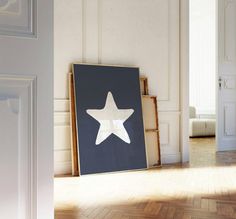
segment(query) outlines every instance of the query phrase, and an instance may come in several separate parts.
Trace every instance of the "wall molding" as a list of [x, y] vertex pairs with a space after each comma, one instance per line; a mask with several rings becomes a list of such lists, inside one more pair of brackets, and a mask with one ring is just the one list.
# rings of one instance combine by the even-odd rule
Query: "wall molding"
[[71, 151], [71, 146], [70, 125], [70, 120], [69, 103], [69, 99], [67, 98], [62, 98], [60, 99], [54, 99], [54, 174], [56, 175], [71, 174], [72, 170]]
[[181, 160], [181, 154], [179, 153], [175, 153], [177, 154], [161, 154], [161, 160], [163, 164], [168, 164], [179, 163]]
[[[159, 115], [159, 119], [160, 137], [161, 155], [176, 154], [180, 153], [180, 112], [160, 112]], [[164, 159], [162, 163], [165, 163]], [[180, 162], [180, 160], [177, 161]]]
[[54, 126], [70, 126], [70, 112], [54, 112]]
[[[180, 84], [175, 80], [174, 76], [178, 76], [178, 78], [180, 73], [179, 71], [179, 67], [177, 67], [175, 71], [178, 71], [178, 74], [173, 70], [175, 65], [173, 63], [173, 58], [171, 57], [173, 48], [172, 49], [173, 45], [176, 45], [175, 38], [170, 38], [174, 36], [173, 31], [176, 31], [172, 28], [176, 26], [174, 22], [178, 21], [178, 28], [180, 25], [179, 19], [174, 18], [173, 15], [173, 10], [175, 10], [177, 6], [178, 8], [179, 16], [180, 18], [180, 3], [178, 0], [176, 5], [176, 1], [168, 0], [168, 51], [168, 67], [167, 65], [168, 70], [167, 71], [168, 75], [167, 80], [167, 89], [166, 87], [167, 93], [167, 98], [159, 98], [158, 102], [159, 104], [159, 108], [163, 111], [174, 110], [174, 111], [178, 110], [179, 102], [179, 98], [180, 97], [176, 98], [172, 96], [177, 92], [172, 90], [176, 85]], [[180, 47], [178, 45], [178, 56], [179, 54], [179, 49]], [[174, 87], [173, 83], [177, 83]], [[176, 42], [179, 43], [179, 40]], [[179, 33], [178, 31], [178, 35], [179, 37]], [[178, 30], [179, 32], [179, 27]], [[179, 93], [179, 88], [178, 91]]]
[[57, 113], [69, 112], [69, 98], [55, 98], [54, 101], [54, 112]]
[[[179, 93], [174, 90], [175, 87], [179, 92], [178, 84], [176, 81], [176, 71], [178, 71], [179, 67], [174, 65], [176, 64], [175, 63], [173, 53], [173, 47], [177, 52], [177, 56], [179, 53], [179, 48], [175, 48], [176, 44], [176, 40], [175, 29], [172, 29], [176, 26], [176, 22], [179, 22], [173, 14], [177, 11], [179, 12], [179, 9], [175, 6], [179, 7], [179, 1], [167, 0], [165, 4], [167, 4], [166, 19], [168, 24], [167, 31], [168, 32], [167, 47], [168, 52], [167, 56], [168, 58], [166, 68], [166, 79], [164, 83], [166, 84], [165, 87], [166, 92], [164, 97], [159, 96], [158, 100], [159, 106], [159, 107], [162, 111], [173, 110], [178, 110], [179, 101], [178, 103], [179, 97], [175, 99], [175, 95]], [[98, 20], [98, 55], [97, 59], [98, 63], [105, 63], [102, 56], [103, 52], [103, 28], [102, 11], [105, 6], [104, 1], [105, 0], [97, 0], [98, 2], [98, 10], [97, 14]], [[176, 83], [174, 87], [173, 83]], [[177, 77], [179, 75], [179, 71], [178, 73]], [[179, 36], [179, 33], [176, 34]], [[177, 42], [179, 42], [178, 39]]]
[[160, 143], [163, 147], [163, 145], [169, 145], [170, 139], [170, 123], [168, 122], [163, 122], [159, 123], [159, 125], [160, 130], [165, 131], [163, 130], [165, 130], [166, 133], [163, 137], [163, 133], [160, 131]]
[[168, 50], [167, 48], [168, 52], [168, 57], [167, 72], [167, 97], [165, 98], [161, 98], [157, 101], [160, 102], [166, 102], [170, 101], [170, 75], [171, 77], [170, 73], [170, 69], [169, 64], [170, 66], [170, 48], [171, 50], [170, 43], [170, 23], [171, 25], [170, 20], [170, 1], [172, 0], [167, 0], [168, 2], [168, 9], [167, 13], [168, 25], [168, 46], [167, 44]]
[[82, 62], [85, 63], [86, 63], [86, 33], [85, 35], [86, 31], [86, 14], [85, 16], [86, 10], [86, 2], [88, 1], [84, 0], [81, 0], [82, 16], [81, 14], [82, 19], [81, 17], [82, 21]]

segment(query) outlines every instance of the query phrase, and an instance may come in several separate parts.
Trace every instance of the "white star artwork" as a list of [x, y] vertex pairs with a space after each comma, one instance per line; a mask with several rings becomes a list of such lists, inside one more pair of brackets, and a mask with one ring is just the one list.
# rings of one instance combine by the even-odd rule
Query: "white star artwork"
[[131, 142], [130, 138], [123, 124], [134, 112], [134, 110], [132, 109], [119, 109], [116, 104], [114, 100], [113, 96], [111, 92], [108, 92], [106, 100], [105, 107], [102, 109], [90, 109], [86, 110], [87, 113], [96, 120], [100, 123], [100, 125], [97, 136], [95, 145], [99, 145], [105, 140], [112, 134], [114, 134], [125, 142], [129, 144], [131, 143]]

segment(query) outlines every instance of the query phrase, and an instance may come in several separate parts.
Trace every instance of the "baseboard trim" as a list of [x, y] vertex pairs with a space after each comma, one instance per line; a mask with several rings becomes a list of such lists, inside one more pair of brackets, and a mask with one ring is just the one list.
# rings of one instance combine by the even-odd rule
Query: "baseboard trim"
[[221, 153], [219, 152], [232, 151], [236, 151], [236, 146], [225, 146], [221, 148], [220, 146], [217, 151], [218, 152]]

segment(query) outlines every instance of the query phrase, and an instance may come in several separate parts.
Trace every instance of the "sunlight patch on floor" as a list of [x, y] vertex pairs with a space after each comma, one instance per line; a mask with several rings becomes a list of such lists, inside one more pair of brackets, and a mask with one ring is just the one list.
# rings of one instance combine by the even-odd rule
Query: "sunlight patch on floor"
[[159, 201], [188, 198], [194, 195], [213, 195], [231, 192], [236, 192], [236, 166], [228, 166], [226, 167], [187, 168], [163, 169], [117, 173], [109, 174], [102, 174], [79, 177], [55, 178], [55, 207], [59, 208], [68, 206], [73, 207], [73, 203], [82, 203], [83, 207], [94, 205], [98, 206], [103, 205], [112, 205], [130, 202], [128, 203], [136, 202], [139, 200], [157, 200]]

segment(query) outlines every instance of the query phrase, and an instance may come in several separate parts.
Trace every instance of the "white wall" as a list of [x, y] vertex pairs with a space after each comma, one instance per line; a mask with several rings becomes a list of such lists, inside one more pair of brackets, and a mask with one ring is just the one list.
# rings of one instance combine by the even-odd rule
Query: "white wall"
[[215, 99], [216, 95], [215, 91], [216, 69], [216, 0], [190, 0], [190, 105], [196, 107], [197, 114], [215, 114], [215, 109], [216, 103]]
[[54, 107], [55, 113], [55, 152], [55, 174], [69, 173], [71, 169], [68, 102], [67, 73], [71, 71], [70, 64], [75, 61], [92, 63], [113, 64], [133, 66], [139, 66], [142, 74], [148, 77], [149, 83], [150, 93], [158, 96], [162, 161], [165, 163], [176, 162], [180, 161], [179, 125], [180, 116], [179, 89], [179, 0], [71, 0], [57, 0], [55, 4], [55, 87], [54, 93], [55, 97]]

